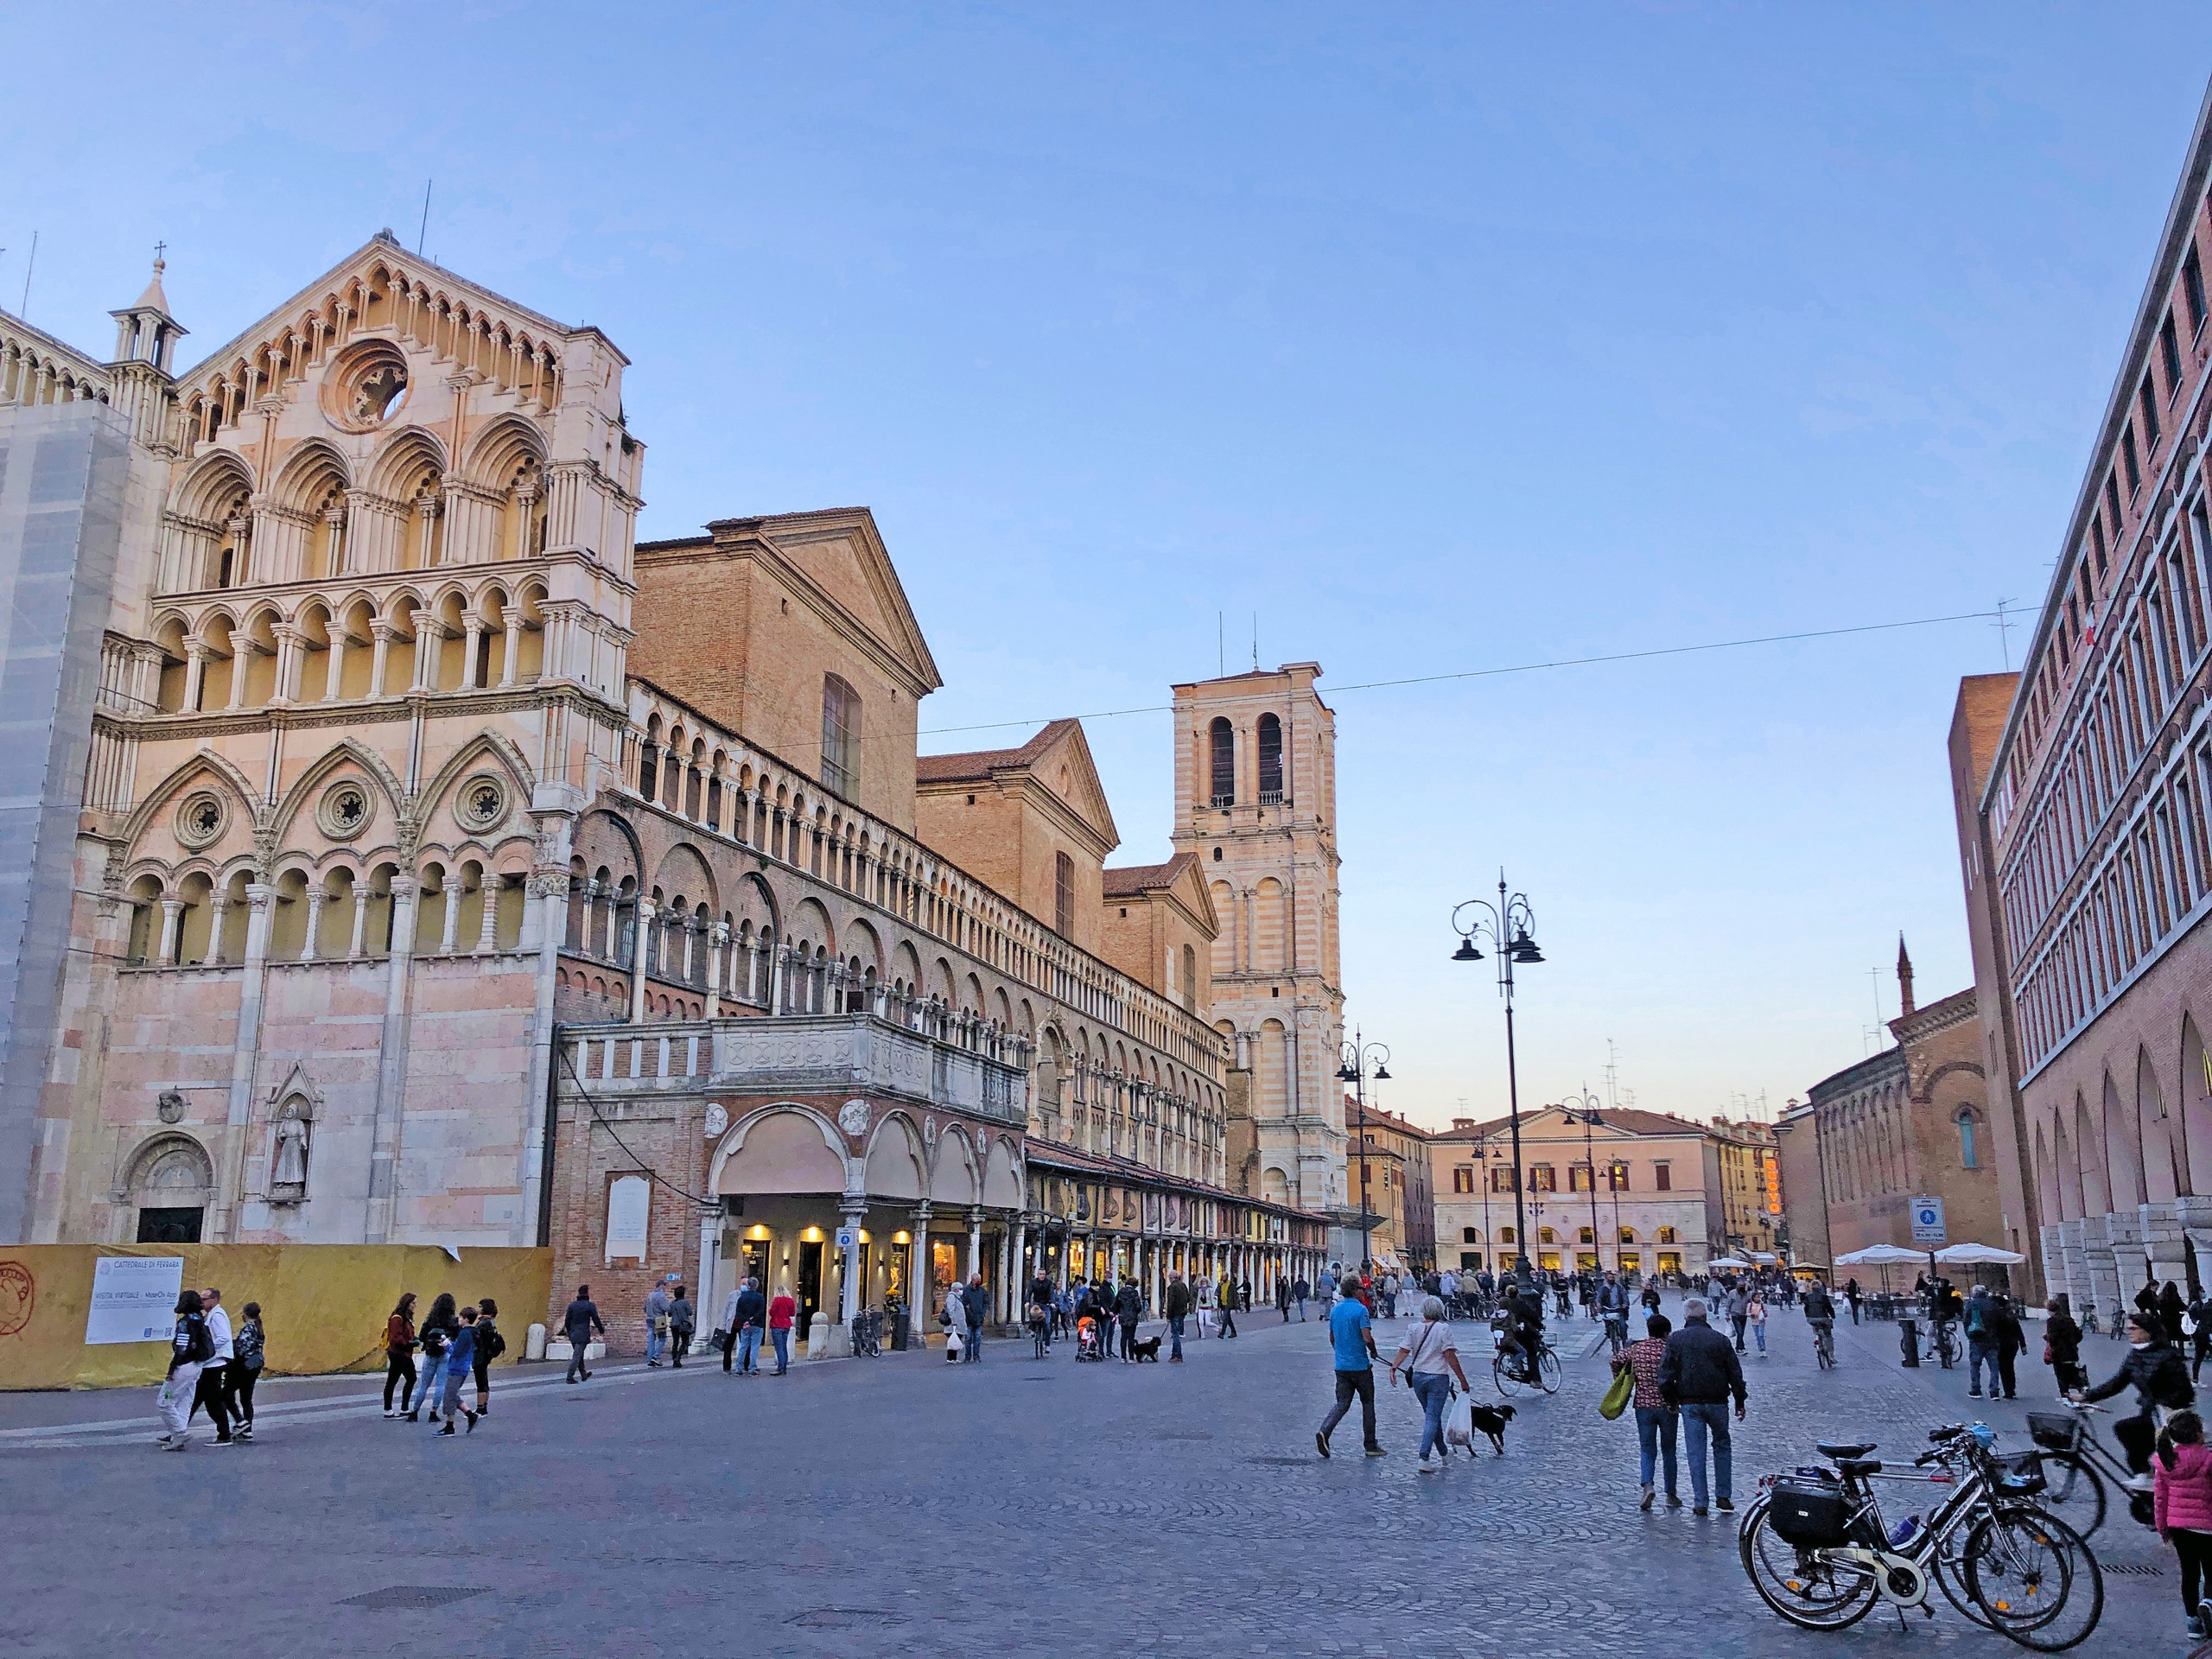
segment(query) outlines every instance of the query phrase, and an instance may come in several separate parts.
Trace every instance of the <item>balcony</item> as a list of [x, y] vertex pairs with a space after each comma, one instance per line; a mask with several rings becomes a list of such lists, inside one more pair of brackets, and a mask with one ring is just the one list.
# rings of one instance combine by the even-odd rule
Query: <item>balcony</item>
[[891, 1096], [1020, 1127], [1027, 1122], [1027, 1077], [1024, 1069], [862, 1013], [645, 1024], [563, 1026], [563, 1082], [574, 1075], [594, 1097], [658, 1093], [855, 1094]]

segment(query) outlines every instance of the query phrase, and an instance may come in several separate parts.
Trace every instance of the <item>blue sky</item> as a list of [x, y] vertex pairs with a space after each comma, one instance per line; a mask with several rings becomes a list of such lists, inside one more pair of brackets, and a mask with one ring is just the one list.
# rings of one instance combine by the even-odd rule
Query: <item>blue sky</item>
[[[41, 232], [30, 319], [103, 352], [160, 238], [190, 348], [219, 341], [385, 224], [413, 240], [430, 175], [429, 255], [531, 306], [603, 326], [634, 360], [625, 395], [648, 453], [646, 535], [677, 533], [711, 517], [864, 502], [874, 509], [949, 683], [923, 710], [925, 728], [1158, 704], [1169, 682], [1212, 672], [1224, 613], [1230, 660], [1316, 658], [1327, 685], [2038, 602], [2212, 63], [2212, 15], [2200, 7], [1209, 7], [648, 10], [464, 5], [416, 15], [350, 8], [10, 7], [10, 95], [0, 106], [0, 304], [16, 306], [31, 231]], [[1969, 978], [1942, 741], [1959, 675], [2000, 666], [1995, 632], [1970, 624], [1338, 696], [1345, 978], [1352, 1016], [1395, 1052], [1385, 1102], [1428, 1121], [1503, 1106], [1503, 1042], [1491, 982], [1448, 963], [1450, 906], [1508, 874], [1535, 901], [1548, 961], [1523, 979], [1523, 1100], [1602, 1084], [1609, 1038], [1637, 1105], [1699, 1114], [1785, 1098], [1863, 1053], [1902, 927], [1930, 996]], [[1164, 855], [1170, 812], [1167, 719], [1157, 712], [1088, 722], [1131, 861]], [[925, 740], [938, 749], [1015, 741], [1012, 728]]]

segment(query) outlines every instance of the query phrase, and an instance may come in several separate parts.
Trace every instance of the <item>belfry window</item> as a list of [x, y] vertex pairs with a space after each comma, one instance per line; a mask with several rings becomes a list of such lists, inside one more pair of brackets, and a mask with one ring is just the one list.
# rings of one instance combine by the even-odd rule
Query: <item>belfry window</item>
[[850, 799], [857, 796], [857, 770], [861, 723], [861, 699], [849, 685], [838, 676], [825, 676], [823, 702], [821, 779], [824, 786]]
[[1217, 809], [1233, 806], [1235, 800], [1235, 740], [1230, 722], [1224, 717], [1217, 717], [1211, 723], [1210, 736], [1211, 804]]
[[1963, 1109], [1959, 1112], [1956, 1121], [1960, 1140], [1961, 1168], [1970, 1170], [1979, 1168], [1976, 1128], [1971, 1109]]
[[1258, 779], [1259, 801], [1261, 805], [1280, 805], [1283, 798], [1282, 738], [1281, 721], [1274, 713], [1262, 715], [1257, 723]]
[[1074, 913], [1074, 868], [1072, 858], [1064, 851], [1055, 855], [1055, 930], [1065, 938], [1071, 935]]

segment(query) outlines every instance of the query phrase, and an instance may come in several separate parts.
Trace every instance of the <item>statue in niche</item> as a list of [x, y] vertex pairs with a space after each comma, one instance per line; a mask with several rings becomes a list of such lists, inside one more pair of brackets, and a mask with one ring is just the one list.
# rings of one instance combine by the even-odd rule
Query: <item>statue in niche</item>
[[269, 1195], [273, 1201], [297, 1200], [304, 1197], [309, 1153], [309, 1125], [303, 1103], [296, 1098], [288, 1100], [277, 1109], [273, 1131]]

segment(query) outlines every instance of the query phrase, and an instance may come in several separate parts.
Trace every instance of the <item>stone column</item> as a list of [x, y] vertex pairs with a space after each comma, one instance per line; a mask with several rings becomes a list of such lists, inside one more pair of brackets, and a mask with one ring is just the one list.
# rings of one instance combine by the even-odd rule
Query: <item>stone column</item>
[[180, 946], [181, 914], [186, 906], [181, 899], [165, 898], [161, 901], [162, 918], [157, 956], [157, 964], [166, 967], [176, 965]]
[[444, 882], [442, 888], [444, 905], [440, 953], [449, 956], [454, 952], [456, 943], [460, 900], [465, 891], [465, 884], [460, 877], [448, 876]]
[[318, 940], [322, 909], [327, 897], [324, 890], [319, 884], [308, 887], [305, 895], [307, 902], [307, 915], [302, 946], [298, 959], [302, 961], [315, 961], [318, 954]]
[[358, 960], [365, 955], [366, 915], [371, 890], [365, 887], [357, 886], [354, 891], [354, 912], [347, 955], [348, 960]]
[[2114, 1254], [2108, 1231], [2109, 1216], [2086, 1217], [2082, 1224], [2085, 1274], [2088, 1284], [2090, 1304], [2099, 1311], [2101, 1323], [2107, 1325], [2123, 1304]]
[[656, 912], [652, 899], [640, 896], [637, 903], [635, 944], [632, 952], [632, 975], [631, 1023], [643, 1023], [645, 1017], [646, 943], [650, 927]]
[[184, 713], [198, 710], [202, 696], [207, 658], [207, 645], [199, 636], [194, 635], [185, 639], [186, 677], [180, 708]]
[[2174, 1201], [2177, 1219], [2189, 1242], [2196, 1246], [2201, 1269], [2212, 1274], [2212, 1197], [2196, 1197], [2183, 1196]]
[[2176, 1201], [2143, 1203], [2139, 1208], [2139, 1224], [2153, 1273], [2162, 1281], [2178, 1281], [2187, 1290], [2187, 1262], [2183, 1231]]
[[[408, 995], [416, 938], [419, 881], [413, 874], [401, 873], [391, 879], [392, 939], [388, 967], [374, 1113], [372, 1124], [371, 1161], [363, 1242], [387, 1243], [392, 1233], [397, 1204], [396, 1180], [403, 1124], [409, 1039]], [[529, 1217], [534, 1236], [535, 1216]]]
[[2118, 1327], [2124, 1335], [2126, 1316], [2133, 1311], [2134, 1300], [2148, 1279], [2140, 1218], [2133, 1205], [2126, 1211], [2113, 1211], [2105, 1218], [2118, 1288]]
[[491, 954], [496, 947], [497, 898], [500, 890], [499, 879], [493, 871], [486, 870], [480, 879], [480, 890], [483, 899], [479, 933], [474, 953], [477, 955]]
[[210, 894], [211, 922], [207, 963], [210, 965], [221, 964], [225, 960], [223, 938], [230, 901], [222, 890], [219, 889]]
[[250, 913], [233, 1049], [226, 1116], [228, 1147], [214, 1222], [215, 1242], [236, 1242], [238, 1211], [243, 1201], [245, 1160], [257, 1062], [271, 906], [276, 890], [257, 881], [246, 887]]
[[705, 1002], [706, 1018], [711, 1020], [721, 1016], [724, 963], [730, 933], [726, 923], [715, 922], [712, 927]]
[[278, 707], [296, 701], [302, 669], [302, 650], [306, 638], [299, 629], [289, 623], [275, 624], [272, 630], [277, 641], [276, 664], [270, 703]]
[[2045, 1223], [2039, 1230], [2047, 1293], [2054, 1298], [2060, 1294], [2067, 1294], [2070, 1306], [2080, 1300], [2067, 1274], [2062, 1224]]
[[841, 1254], [841, 1322], [849, 1338], [852, 1323], [860, 1312], [860, 1299], [863, 1287], [861, 1281], [860, 1248], [856, 1236], [863, 1223], [867, 1210], [865, 1199], [847, 1196], [841, 1205], [841, 1225], [854, 1230], [856, 1242]]
[[478, 683], [479, 654], [484, 627], [483, 620], [472, 611], [464, 617], [465, 649], [461, 689], [476, 689]]
[[375, 619], [371, 624], [372, 646], [368, 696], [372, 697], [383, 696], [386, 692], [385, 683], [391, 643], [397, 634], [396, 626], [385, 620]]
[[503, 688], [513, 685], [516, 682], [518, 666], [520, 639], [525, 625], [525, 613], [520, 607], [508, 606], [502, 610], [504, 650], [499, 686]]
[[928, 1276], [928, 1246], [929, 1224], [933, 1212], [931, 1205], [925, 1200], [914, 1207], [912, 1217], [906, 1299], [909, 1307], [910, 1325], [917, 1347], [924, 1345], [925, 1316], [933, 1319], [935, 1310], [929, 1306], [934, 1293]]
[[715, 1265], [722, 1213], [719, 1206], [697, 1205], [700, 1220], [700, 1237], [697, 1274], [693, 1298], [697, 1315], [697, 1329], [710, 1332], [718, 1321], [720, 1287], [715, 1283]]
[[969, 1237], [965, 1280], [971, 1281], [981, 1272], [981, 1235], [983, 1213], [980, 1208], [972, 1208], [968, 1211]]
[[2088, 1272], [2086, 1222], [2080, 1218], [2058, 1224], [2060, 1253], [2058, 1270], [2069, 1290], [2074, 1314], [2078, 1320], [2094, 1303], [2095, 1291]]

